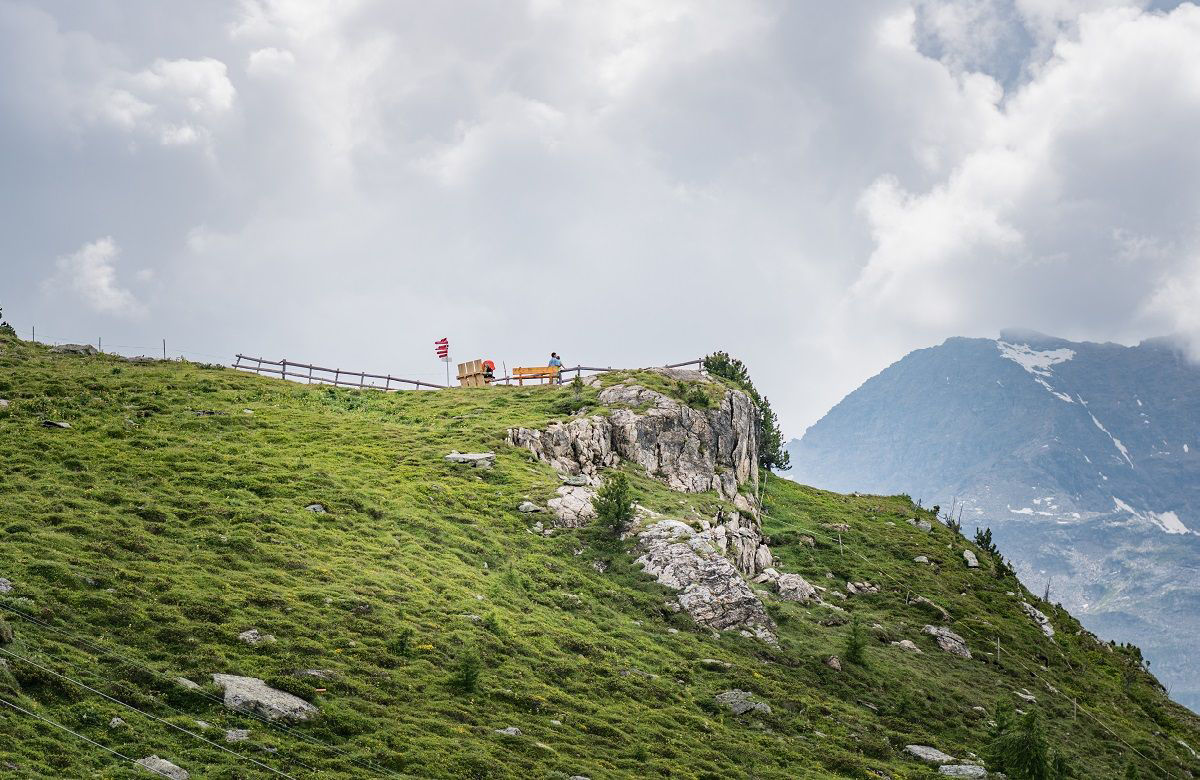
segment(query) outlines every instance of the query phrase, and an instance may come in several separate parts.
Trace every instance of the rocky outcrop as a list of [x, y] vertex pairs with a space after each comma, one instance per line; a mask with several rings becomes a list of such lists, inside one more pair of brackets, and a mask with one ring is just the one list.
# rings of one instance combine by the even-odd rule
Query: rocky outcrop
[[771, 714], [771, 709], [768, 703], [759, 700], [750, 692], [738, 689], [731, 689], [716, 695], [713, 700], [720, 706], [729, 710], [735, 715], [740, 715], [748, 713], [763, 714]]
[[134, 763], [159, 776], [170, 778], [170, 780], [189, 780], [190, 773], [177, 765], [171, 762], [161, 758], [156, 755], [151, 756], [139, 759]]
[[968, 778], [986, 778], [988, 775], [986, 768], [980, 765], [964, 764], [958, 764], [954, 765], [943, 765], [938, 768], [939, 774], [944, 776]]
[[455, 450], [443, 458], [450, 463], [462, 464], [481, 469], [488, 470], [494, 467], [495, 463], [495, 454], [491, 452], [481, 453], [460, 453]]
[[905, 746], [905, 752], [927, 762], [931, 763], [942, 764], [954, 761], [954, 757], [932, 747], [923, 745], [910, 744]]
[[1053, 638], [1056, 633], [1048, 617], [1030, 603], [1023, 601], [1022, 607], [1026, 614], [1033, 619], [1048, 638]]
[[547, 506], [554, 515], [558, 526], [568, 528], [584, 527], [596, 517], [596, 512], [592, 504], [595, 492], [592, 488], [564, 485], [557, 490], [557, 497], [547, 501]]
[[635, 551], [639, 556], [636, 561], [661, 584], [678, 592], [677, 601], [697, 623], [718, 630], [737, 629], [770, 642], [775, 640], [774, 625], [760, 601], [729, 559], [724, 556], [718, 546], [714, 529], [698, 531], [677, 519], [660, 519], [639, 533]]
[[297, 696], [269, 687], [262, 679], [224, 674], [212, 674], [213, 682], [224, 691], [224, 705], [232, 710], [256, 713], [269, 720], [294, 722], [307, 720], [318, 714], [317, 708]]
[[99, 354], [97, 348], [89, 344], [84, 345], [76, 344], [63, 344], [52, 347], [50, 351], [53, 354], [95, 355]]
[[[739, 487], [746, 484], [754, 494], [758, 482], [757, 459], [756, 409], [746, 394], [728, 389], [717, 408], [694, 409], [659, 392], [626, 381], [601, 390], [598, 401], [612, 408], [609, 414], [577, 418], [566, 423], [555, 423], [542, 431], [518, 427], [508, 431], [509, 444], [527, 449], [565, 475], [583, 475], [593, 487], [600, 484], [599, 469], [615, 465], [620, 458], [637, 463], [674, 490], [693, 493], [715, 490], [724, 498], [750, 510], [749, 500], [739, 494]], [[659, 369], [670, 378], [704, 382], [713, 381], [696, 372], [682, 372]]]

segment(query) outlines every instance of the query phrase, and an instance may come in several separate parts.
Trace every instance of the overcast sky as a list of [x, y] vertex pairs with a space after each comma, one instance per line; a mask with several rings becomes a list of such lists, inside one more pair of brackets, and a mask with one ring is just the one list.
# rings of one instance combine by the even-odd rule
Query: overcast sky
[[1200, 12], [1193, 3], [1072, 0], [641, 1], [401, 2], [394, 0], [0, 0], [0, 305], [26, 338], [34, 325], [41, 340], [103, 340], [135, 355], [167, 338], [169, 349], [229, 362], [236, 351], [431, 379], [442, 375], [431, 342], [447, 335], [455, 357], [537, 366], [554, 349], [570, 364], [632, 366], [686, 360], [720, 347], [744, 359], [780, 414], [786, 434], [797, 436], [846, 393], [908, 351], [957, 335], [991, 336], [1015, 324], [1071, 338], [1126, 342], [1174, 331], [1200, 344]]

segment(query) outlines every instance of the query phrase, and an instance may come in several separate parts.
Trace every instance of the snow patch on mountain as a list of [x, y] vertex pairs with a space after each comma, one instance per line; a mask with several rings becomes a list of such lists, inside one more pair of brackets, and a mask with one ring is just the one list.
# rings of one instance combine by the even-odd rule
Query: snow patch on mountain
[[1168, 511], [1159, 513], [1150, 511], [1140, 512], [1134, 509], [1127, 503], [1114, 496], [1113, 501], [1116, 510], [1125, 512], [1139, 519], [1152, 524], [1169, 534], [1200, 534], [1187, 528], [1174, 511]]
[[1134, 468], [1134, 465], [1129, 456], [1128, 450], [1119, 439], [1112, 435], [1096, 417], [1089, 412], [1089, 414], [1096, 427], [1109, 436], [1114, 445], [1131, 467]]
[[1003, 357], [1019, 364], [1022, 368], [1033, 376], [1034, 380], [1054, 396], [1068, 403], [1074, 402], [1070, 395], [1058, 391], [1045, 380], [1053, 375], [1051, 366], [1071, 360], [1076, 354], [1074, 350], [1064, 348], [1052, 350], [1035, 350], [1026, 344], [1015, 344], [997, 340], [996, 345]]

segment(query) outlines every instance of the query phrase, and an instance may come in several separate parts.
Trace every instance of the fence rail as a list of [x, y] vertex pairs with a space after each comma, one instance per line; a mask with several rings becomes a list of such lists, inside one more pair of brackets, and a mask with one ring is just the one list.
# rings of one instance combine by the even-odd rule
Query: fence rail
[[[336, 386], [395, 391], [406, 389], [446, 389], [446, 385], [417, 380], [363, 372], [324, 367], [287, 360], [271, 360], [237, 353], [235, 362], [230, 366], [236, 369], [253, 373], [271, 375], [284, 379], [292, 379], [308, 383], [327, 384]], [[564, 367], [559, 374], [563, 376], [573, 374], [580, 377], [584, 372], [601, 373], [623, 369], [578, 365], [574, 367]], [[688, 366], [702, 366], [703, 360], [697, 359], [678, 363], [668, 364], [662, 368], [680, 368]], [[505, 376], [495, 378], [491, 384], [509, 383], [517, 377]]]

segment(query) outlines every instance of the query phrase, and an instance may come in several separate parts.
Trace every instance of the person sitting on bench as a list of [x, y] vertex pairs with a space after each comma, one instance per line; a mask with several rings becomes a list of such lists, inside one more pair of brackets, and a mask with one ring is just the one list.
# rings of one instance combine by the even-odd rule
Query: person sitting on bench
[[561, 384], [562, 380], [561, 371], [562, 371], [563, 363], [557, 352], [552, 352], [547, 365], [554, 368], [556, 376], [555, 377], [557, 383]]

